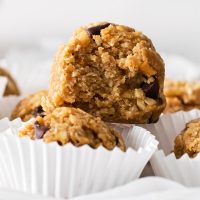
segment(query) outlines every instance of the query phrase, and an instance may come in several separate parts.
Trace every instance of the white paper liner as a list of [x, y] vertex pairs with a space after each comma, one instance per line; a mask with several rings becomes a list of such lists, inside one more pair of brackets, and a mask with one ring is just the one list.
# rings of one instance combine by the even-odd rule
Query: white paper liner
[[31, 94], [37, 92], [37, 91], [47, 89], [50, 76], [50, 70], [52, 62], [50, 58], [47, 60], [45, 55], [43, 54], [44, 58], [42, 59], [38, 57], [40, 55], [34, 55], [33, 51], [28, 50], [24, 51], [20, 51], [15, 52], [11, 57], [9, 57], [5, 60], [0, 60], [0, 65], [4, 67], [7, 71], [8, 70], [16, 82], [20, 89], [21, 94], [24, 95]]
[[7, 83], [7, 78], [2, 76], [0, 76], [0, 100], [2, 98], [5, 91], [5, 90]]
[[115, 125], [115, 128], [121, 131], [128, 148], [126, 152], [122, 152], [119, 148], [109, 151], [102, 147], [95, 150], [86, 145], [78, 148], [70, 144], [61, 147], [56, 143], [45, 144], [42, 140], [33, 141], [28, 138], [20, 138], [16, 136], [17, 130], [24, 124], [18, 119], [10, 122], [6, 119], [0, 120], [0, 127], [4, 127], [3, 132], [1, 132], [0, 143], [0, 179], [3, 187], [21, 191], [34, 193], [58, 197], [70, 197], [97, 192], [118, 186], [126, 183], [139, 177], [143, 169], [150, 158], [157, 148], [158, 142], [156, 141], [154, 136], [144, 129], [136, 126], [129, 128]]
[[200, 153], [194, 158], [189, 158], [187, 154], [183, 155], [180, 159], [176, 159], [174, 153], [172, 153], [174, 146], [174, 140], [177, 135], [185, 128], [186, 123], [192, 120], [200, 117], [200, 110], [195, 109], [188, 112], [181, 111], [176, 113], [162, 115], [157, 123], [150, 125], [144, 125], [151, 133], [155, 135], [159, 142], [159, 149], [161, 150], [155, 152], [150, 161], [154, 171], [155, 175], [165, 177], [181, 183], [187, 186], [200, 186]]
[[56, 198], [56, 199], [52, 197], [46, 197], [42, 195], [35, 195], [28, 193], [21, 192], [8, 189], [6, 189], [0, 188], [0, 199], [3, 200], [64, 200], [63, 198], [61, 199]]
[[173, 55], [162, 53], [164, 54], [161, 54], [162, 57], [165, 62], [165, 77], [168, 79], [178, 80], [189, 81], [199, 81], [200, 79], [200, 75], [199, 64], [192, 61], [184, 57], [177, 55]]
[[157, 123], [151, 124], [139, 125], [141, 126], [149, 131], [154, 135], [156, 136], [156, 138], [159, 142], [159, 149], [163, 149], [166, 154], [170, 154], [173, 149], [174, 145], [174, 140], [177, 135], [185, 128], [186, 123], [192, 120], [200, 117], [200, 110], [196, 109], [195, 109], [188, 112], [181, 111], [174, 113], [169, 113], [161, 115], [159, 120]]
[[0, 66], [1, 66], [10, 72], [11, 75], [15, 80], [17, 84], [20, 89], [21, 96], [12, 96], [14, 95], [3, 97], [3, 93], [5, 90], [5, 84], [8, 82], [5, 82], [6, 78], [4, 77], [0, 77], [0, 119], [4, 118], [5, 117], [10, 117], [11, 113], [15, 106], [20, 100], [28, 95], [48, 88], [48, 83], [50, 75], [51, 61], [52, 60], [42, 59], [40, 58], [37, 62], [37, 59], [39, 55], [33, 55], [32, 52], [23, 52], [26, 57], [25, 61], [21, 51], [15, 53], [10, 57], [6, 60], [0, 60]]
[[15, 107], [20, 100], [24, 98], [24, 96], [5, 96], [7, 97], [0, 98], [0, 119], [5, 118], [10, 118], [12, 112]]

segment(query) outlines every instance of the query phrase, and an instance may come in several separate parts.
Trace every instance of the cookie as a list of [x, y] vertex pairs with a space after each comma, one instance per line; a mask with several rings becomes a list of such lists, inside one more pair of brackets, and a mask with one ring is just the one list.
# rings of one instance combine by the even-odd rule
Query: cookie
[[43, 117], [39, 116], [34, 120], [36, 121], [28, 123], [19, 133], [19, 137], [29, 136], [32, 140], [39, 139], [43, 139], [44, 142], [48, 143], [56, 141], [59, 145], [64, 145], [68, 143], [72, 143], [73, 145], [78, 147], [86, 144], [92, 147], [92, 148], [96, 148], [102, 145], [107, 149], [111, 151], [114, 147], [118, 147], [125, 152], [125, 145], [123, 140], [120, 134], [111, 128], [106, 125], [100, 118], [96, 118], [80, 109], [69, 107], [60, 107], [55, 109], [52, 113], [50, 113]]
[[16, 106], [12, 112], [11, 117], [12, 120], [19, 117], [20, 119], [21, 117], [22, 121], [26, 121], [30, 119], [39, 115], [44, 115], [44, 111], [41, 105], [41, 99], [42, 97], [47, 95], [48, 92], [45, 90], [43, 90], [36, 93], [30, 95], [20, 101]]
[[0, 76], [2, 76], [6, 77], [8, 82], [4, 93], [4, 96], [15, 95], [19, 95], [20, 93], [19, 89], [16, 83], [12, 77], [9, 72], [4, 69], [0, 67]]
[[105, 22], [103, 23], [97, 23], [87, 26], [79, 28], [68, 43], [60, 48], [55, 57], [51, 72], [49, 96], [42, 101], [45, 111], [49, 112], [56, 107], [63, 106], [70, 106], [80, 108], [93, 115], [99, 117], [108, 122], [133, 123], [149, 123], [157, 121], [160, 114], [165, 108], [165, 99], [163, 93], [164, 69], [164, 65], [163, 61], [155, 49], [150, 39], [140, 32], [126, 26], [113, 24]]
[[195, 108], [199, 109], [200, 107], [200, 83], [196, 82], [177, 81], [171, 80], [166, 80], [164, 84], [164, 93], [166, 97], [166, 100], [167, 104], [164, 112], [169, 112], [171, 113], [176, 112], [181, 110], [188, 111]]
[[175, 139], [174, 152], [176, 156], [176, 158], [180, 158], [183, 154], [187, 153], [190, 157], [195, 157], [200, 151], [200, 118], [191, 121], [188, 123], [187, 123], [185, 128]]

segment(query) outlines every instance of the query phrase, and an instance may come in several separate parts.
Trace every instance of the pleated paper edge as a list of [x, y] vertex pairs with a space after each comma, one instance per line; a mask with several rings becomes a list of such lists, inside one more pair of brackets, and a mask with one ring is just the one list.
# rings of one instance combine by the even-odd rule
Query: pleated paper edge
[[163, 114], [160, 118], [158, 122], [153, 124], [141, 125], [140, 126], [146, 129], [152, 133], [150, 134], [153, 134], [159, 142], [159, 149], [162, 149], [165, 153], [166, 154], [170, 154], [173, 149], [174, 144], [174, 140], [177, 135], [185, 128], [186, 123], [187, 123], [192, 120], [200, 117], [200, 110], [196, 109], [194, 109], [192, 110], [187, 112], [183, 111], [180, 111], [175, 113], [171, 113]]
[[156, 176], [160, 176], [180, 183], [184, 185], [189, 187], [193, 187], [200, 186], [200, 174], [199, 170], [200, 164], [200, 154], [193, 158], [191, 158], [187, 155], [189, 154], [185, 154], [180, 158], [178, 160], [173, 152], [167, 155], [166, 156], [163, 150], [157, 150], [154, 154], [150, 160], [151, 165]]
[[[140, 143], [145, 142], [146, 146], [143, 148], [138, 148], [137, 151], [129, 147], [126, 152], [122, 152], [119, 148], [116, 148], [111, 151], [109, 151], [102, 146], [95, 150], [87, 145], [78, 148], [72, 145], [73, 144], [68, 144], [63, 147], [58, 146], [57, 143], [46, 144], [41, 140], [33, 141], [28, 138], [19, 138], [15, 135], [18, 129], [26, 123], [21, 122], [21, 120], [17, 119], [13, 121], [8, 121], [10, 120], [6, 119], [0, 120], [0, 129], [4, 124], [4, 130], [0, 131], [1, 136], [5, 143], [7, 147], [7, 152], [12, 152], [12, 148], [9, 144], [14, 140], [18, 141], [15, 143], [23, 143], [28, 144], [34, 148], [39, 145], [41, 149], [56, 149], [56, 151], [63, 152], [69, 150], [74, 153], [78, 156], [77, 152], [87, 152], [87, 155], [105, 155], [109, 158], [108, 167], [110, 162], [111, 162], [113, 166], [113, 159], [120, 158], [116, 163], [121, 163], [119, 167], [122, 171], [126, 162], [125, 172], [122, 177], [118, 178], [118, 174], [115, 174], [115, 172], [118, 168], [115, 170], [111, 170], [112, 174], [114, 173], [111, 180], [107, 181], [102, 185], [100, 185], [102, 188], [102, 190], [100, 189], [96, 186], [92, 187], [92, 192], [102, 191], [103, 190], [113, 188], [110, 186], [117, 186], [126, 183], [139, 177], [146, 164], [150, 159], [157, 147], [157, 142], [154, 137], [149, 132], [142, 128], [138, 127], [132, 127], [131, 132], [129, 127], [129, 135], [133, 134], [137, 136], [136, 131], [139, 130], [141, 131], [143, 136], [142, 138], [138, 137], [142, 140]], [[57, 188], [54, 195], [57, 197], [63, 197], [61, 193], [62, 193], [62, 186], [61, 188]], [[29, 192], [40, 194], [37, 191], [37, 186], [34, 186]], [[5, 167], [7, 172], [7, 174], [12, 174], [13, 168], [10, 168], [10, 173], [9, 172], [9, 167]], [[11, 179], [10, 183], [16, 182], [18, 180], [11, 175]], [[71, 187], [72, 191], [69, 195], [71, 197], [77, 195]], [[10, 161], [14, 159], [13, 163], [16, 159], [10, 155]], [[41, 191], [47, 195], [52, 195], [47, 192]], [[107, 180], [105, 179], [101, 179], [100, 182]], [[89, 166], [93, 168], [96, 166]], [[135, 171], [133, 174], [134, 168], [135, 166]], [[37, 154], [33, 152], [35, 156]], [[12, 164], [8, 166], [12, 167]], [[11, 186], [15, 188], [15, 185]], [[107, 186], [109, 188], [103, 188]], [[13, 136], [13, 131], [15, 133]], [[38, 149], [36, 147], [35, 151]], [[135, 133], [132, 133], [133, 130]], [[130, 172], [130, 174], [126, 173]], [[84, 190], [81, 192], [85, 192]], [[23, 147], [20, 148], [23, 149]]]
[[19, 101], [23, 99], [25, 97], [22, 95], [19, 96], [11, 95], [9, 96], [8, 96], [0, 98], [0, 108], [1, 106], [0, 113], [0, 119], [6, 118], [10, 118], [12, 112], [15, 107], [19, 102]]
[[[152, 133], [144, 128], [134, 125], [125, 126], [123, 125], [117, 124], [117, 126], [123, 129], [127, 128], [130, 132], [130, 130], [134, 131], [134, 129], [137, 129], [142, 131], [143, 132], [142, 134], [146, 136], [149, 142], [147, 143], [149, 144], [144, 147], [141, 147], [137, 150], [136, 150], [132, 148], [127, 148], [127, 151], [134, 151], [138, 153], [141, 153], [142, 151], [149, 152], [153, 151], [155, 152], [157, 148], [159, 142], [157, 141], [155, 136], [151, 134]], [[10, 128], [11, 130], [16, 128], [19, 129], [21, 128], [31, 121], [32, 119], [27, 122], [22, 122], [20, 118], [17, 118], [11, 121], [10, 120], [8, 117], [4, 117], [6, 118], [0, 119], [0, 134], [5, 131], [5, 130]], [[78, 148], [81, 148], [85, 146], [87, 146], [91, 149], [93, 150], [97, 150], [98, 149], [93, 149], [87, 145], [85, 145], [81, 147]], [[112, 152], [108, 150], [101, 146], [98, 148], [102, 148], [109, 152]], [[111, 151], [115, 151], [115, 149], [119, 149], [120, 148], [116, 147]], [[56, 141], [51, 143], [56, 145], [57, 145]], [[42, 140], [41, 143], [43, 143]], [[117, 129], [116, 127], [115, 129]], [[76, 146], [75, 148], [77, 148]]]
[[3, 98], [3, 95], [5, 91], [7, 83], [7, 78], [3, 76], [0, 76], [0, 98]]

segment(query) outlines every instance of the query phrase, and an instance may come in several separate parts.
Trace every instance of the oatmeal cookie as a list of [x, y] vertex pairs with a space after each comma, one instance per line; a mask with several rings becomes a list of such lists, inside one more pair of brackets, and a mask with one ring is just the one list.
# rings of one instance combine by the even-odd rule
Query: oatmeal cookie
[[166, 97], [167, 105], [164, 112], [174, 112], [182, 110], [187, 111], [188, 111], [195, 108], [200, 108], [200, 83], [196, 82], [177, 81], [169, 80], [165, 80], [164, 87], [164, 93]]
[[19, 133], [19, 137], [28, 136], [34, 140], [43, 138], [44, 142], [48, 143], [56, 141], [58, 144], [63, 145], [70, 143], [78, 147], [87, 144], [93, 148], [97, 148], [101, 145], [105, 147], [106, 149], [111, 150], [115, 147], [119, 147], [121, 150], [125, 151], [125, 145], [123, 140], [120, 134], [111, 128], [106, 125], [100, 118], [96, 118], [80, 109], [69, 107], [59, 107], [54, 110], [50, 113], [43, 117], [39, 116], [34, 120], [36, 121], [28, 123]]
[[187, 153], [190, 157], [195, 157], [200, 151], [200, 118], [191, 121], [188, 123], [187, 123], [185, 128], [175, 139], [174, 152], [176, 156], [176, 158], [180, 158], [183, 154]]
[[20, 93], [20, 92], [16, 83], [12, 77], [9, 72], [4, 69], [0, 67], [0, 76], [2, 76], [6, 77], [8, 81], [4, 94], [4, 96], [15, 95], [19, 95]]
[[164, 69], [164, 65], [163, 61], [155, 49], [150, 39], [140, 32], [126, 26], [113, 24], [105, 22], [103, 23], [97, 23], [87, 26], [79, 28], [68, 43], [62, 46], [56, 55], [51, 72], [49, 96], [43, 99], [42, 103], [45, 111], [49, 112], [56, 107], [61, 106], [68, 106], [77, 107], [82, 109], [109, 122], [132, 123], [149, 123], [157, 121], [160, 114], [165, 108], [165, 99], [163, 93]]
[[43, 90], [33, 94], [32, 94], [21, 100], [16, 106], [12, 112], [11, 117], [12, 120], [19, 117], [20, 119], [21, 117], [22, 121], [27, 121], [30, 119], [39, 115], [44, 115], [44, 111], [41, 105], [41, 99], [42, 97], [47, 95], [47, 90]]

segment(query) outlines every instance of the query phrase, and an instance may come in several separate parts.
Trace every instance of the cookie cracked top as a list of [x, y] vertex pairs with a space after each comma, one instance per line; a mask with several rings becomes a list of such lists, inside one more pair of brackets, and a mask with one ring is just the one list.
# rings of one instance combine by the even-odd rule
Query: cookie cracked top
[[165, 106], [165, 99], [163, 93], [164, 69], [164, 65], [163, 61], [155, 49], [150, 39], [141, 33], [129, 27], [105, 22], [100, 23], [96, 23], [85, 26], [78, 29], [68, 43], [60, 48], [55, 57], [51, 72], [49, 96], [43, 100], [43, 106], [46, 112], [50, 111], [54, 108], [60, 106], [68, 106], [77, 107], [82, 109], [109, 122], [138, 123], [149, 123], [157, 121]]

